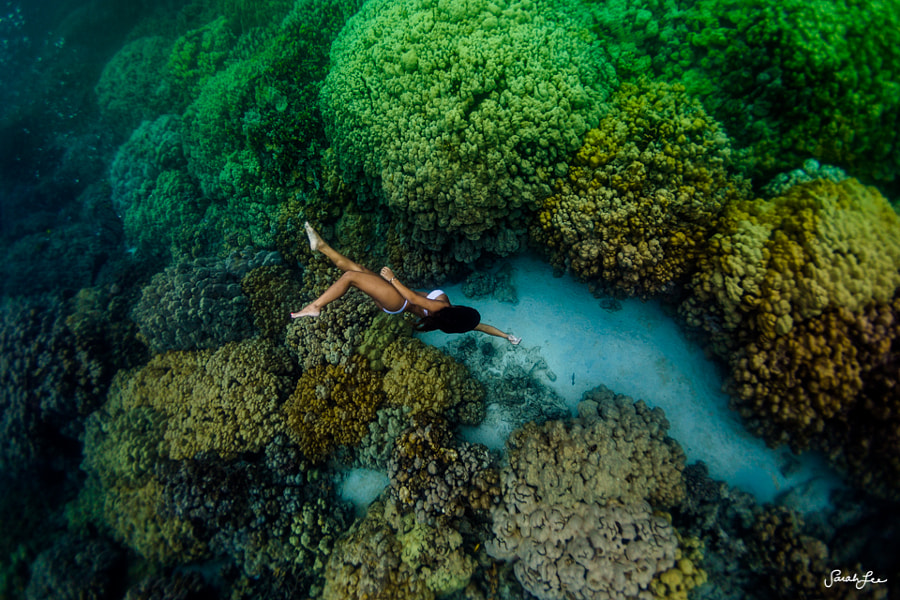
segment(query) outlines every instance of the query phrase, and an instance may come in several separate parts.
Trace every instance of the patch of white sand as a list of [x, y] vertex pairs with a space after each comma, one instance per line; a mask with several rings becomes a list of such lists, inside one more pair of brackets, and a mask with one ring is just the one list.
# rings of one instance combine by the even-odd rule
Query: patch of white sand
[[[745, 430], [738, 415], [728, 408], [728, 396], [722, 392], [723, 374], [695, 343], [688, 341], [672, 317], [666, 314], [658, 302], [622, 301], [620, 311], [605, 310], [584, 285], [567, 276], [554, 279], [551, 266], [533, 256], [513, 258], [514, 282], [520, 301], [515, 305], [489, 300], [468, 300], [457, 285], [442, 286], [455, 304], [470, 304], [481, 312], [483, 321], [522, 338], [522, 348], [537, 346], [557, 379], [544, 381], [565, 399], [572, 412], [585, 391], [602, 384], [615, 391], [663, 408], [671, 425], [669, 434], [683, 446], [689, 462], [701, 460], [709, 467], [710, 475], [753, 494], [761, 502], [769, 502], [792, 490], [791, 505], [804, 512], [818, 510], [827, 504], [829, 491], [841, 483], [820, 457], [809, 453], [797, 457], [785, 449], [773, 450]], [[474, 442], [490, 441], [491, 447], [510, 433], [493, 414], [481, 427], [468, 429], [465, 436]], [[447, 342], [447, 335], [436, 332], [421, 335], [423, 340], [439, 347]]]

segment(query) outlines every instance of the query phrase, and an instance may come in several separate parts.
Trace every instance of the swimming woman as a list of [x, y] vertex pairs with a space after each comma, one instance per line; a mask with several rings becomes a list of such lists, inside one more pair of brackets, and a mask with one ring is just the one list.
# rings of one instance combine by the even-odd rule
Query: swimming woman
[[507, 339], [513, 344], [518, 344], [522, 339], [503, 332], [492, 326], [481, 323], [478, 311], [470, 307], [452, 305], [443, 290], [435, 290], [427, 294], [413, 291], [400, 282], [388, 267], [381, 268], [380, 277], [370, 270], [352, 261], [335, 250], [323, 240], [307, 221], [304, 225], [312, 250], [321, 252], [343, 271], [343, 275], [318, 298], [298, 312], [291, 313], [292, 318], [319, 316], [321, 310], [331, 302], [343, 296], [352, 285], [369, 296], [385, 313], [392, 314], [412, 313], [420, 319], [414, 328], [418, 331], [440, 330], [446, 333], [464, 333], [472, 330]]

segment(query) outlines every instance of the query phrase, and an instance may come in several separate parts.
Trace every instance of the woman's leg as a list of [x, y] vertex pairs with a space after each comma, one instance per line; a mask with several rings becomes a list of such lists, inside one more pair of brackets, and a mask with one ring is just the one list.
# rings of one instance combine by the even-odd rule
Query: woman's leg
[[395, 288], [381, 277], [370, 272], [360, 271], [346, 271], [341, 277], [324, 292], [321, 296], [298, 312], [291, 314], [292, 318], [308, 316], [319, 316], [321, 309], [331, 302], [343, 296], [352, 285], [372, 298], [380, 308], [395, 311], [400, 310], [405, 304], [405, 300]]
[[373, 272], [353, 261], [338, 252], [325, 242], [308, 222], [305, 222], [304, 227], [308, 236], [311, 250], [321, 252], [332, 261], [335, 266], [345, 272], [349, 271], [366, 272], [371, 273]]
[[318, 316], [323, 308], [331, 302], [343, 296], [351, 286], [355, 287], [370, 296], [380, 308], [395, 311], [404, 306], [404, 299], [392, 285], [371, 271], [347, 258], [329, 246], [308, 223], [304, 224], [310, 243], [310, 249], [320, 251], [328, 257], [336, 266], [344, 271], [343, 275], [318, 298], [298, 312], [291, 314], [292, 318], [308, 316]]

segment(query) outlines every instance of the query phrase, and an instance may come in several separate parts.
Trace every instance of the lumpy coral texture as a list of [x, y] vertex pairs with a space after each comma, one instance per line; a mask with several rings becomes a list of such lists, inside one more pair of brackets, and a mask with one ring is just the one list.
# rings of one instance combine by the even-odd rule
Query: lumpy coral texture
[[900, 284], [900, 218], [878, 191], [851, 179], [839, 182], [820, 180], [798, 184], [774, 199], [736, 202], [726, 207], [692, 283], [692, 294], [681, 307], [689, 323], [706, 329], [714, 351], [727, 360], [731, 373], [732, 404], [756, 432], [774, 444], [788, 443], [795, 449], [820, 448], [872, 492], [891, 495], [896, 479], [897, 410], [895, 387], [897, 367], [897, 291]]
[[636, 85], [625, 82], [610, 99], [599, 125], [588, 132], [565, 177], [557, 181], [553, 195], [543, 201], [531, 233], [535, 243], [545, 249], [555, 267], [569, 268], [581, 278], [600, 282], [605, 288], [621, 295], [643, 295], [670, 291], [692, 266], [724, 204], [746, 195], [749, 185], [731, 172], [732, 154], [730, 143], [720, 125], [707, 114], [700, 103], [685, 94], [683, 86], [645, 82]]
[[494, 536], [487, 548], [493, 557], [514, 561], [517, 580], [531, 593], [543, 600], [621, 598], [632, 598], [649, 592], [652, 583], [675, 566], [680, 539], [669, 521], [652, 508], [676, 505], [684, 495], [681, 473], [685, 457], [679, 445], [666, 435], [668, 424], [661, 409], [653, 409], [601, 387], [587, 393], [579, 408], [579, 418], [567, 422], [551, 421], [542, 426], [528, 425], [514, 433], [509, 442], [509, 465], [501, 471], [503, 502], [492, 510]]
[[794, 324], [818, 315], [828, 307], [842, 307], [854, 313], [871, 301], [887, 302], [900, 282], [900, 218], [877, 190], [853, 180], [839, 182], [818, 180], [791, 187], [784, 195], [768, 200], [746, 200], [729, 204], [723, 214], [708, 248], [700, 258], [698, 272], [693, 281], [693, 295], [684, 308], [690, 323], [699, 324], [706, 319], [711, 333], [749, 331], [770, 337], [789, 333]]
[[552, 3], [527, 1], [447, 0], [433, 3], [420, 0], [380, 0], [366, 3], [347, 24], [331, 48], [332, 65], [319, 100], [328, 134], [346, 179], [369, 184], [412, 240], [433, 250], [444, 249], [461, 262], [473, 259], [483, 250], [505, 254], [518, 250], [527, 219], [536, 202], [549, 192], [550, 177], [564, 175], [566, 159], [599, 116], [599, 106], [614, 78], [583, 22], [553, 8]]

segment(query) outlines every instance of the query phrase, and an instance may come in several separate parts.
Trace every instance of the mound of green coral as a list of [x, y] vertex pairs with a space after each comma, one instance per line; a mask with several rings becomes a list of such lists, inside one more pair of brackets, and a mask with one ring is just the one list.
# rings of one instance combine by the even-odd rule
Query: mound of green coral
[[189, 458], [200, 452], [214, 452], [223, 457], [232, 457], [243, 452], [257, 451], [285, 430], [279, 407], [292, 390], [296, 368], [287, 351], [264, 340], [250, 340], [243, 342], [231, 342], [216, 350], [203, 350], [192, 352], [170, 352], [156, 356], [144, 367], [122, 381], [122, 398], [126, 408], [146, 407], [165, 416], [164, 438], [168, 446], [167, 455], [173, 459]]
[[656, 0], [592, 4], [596, 34], [604, 42], [621, 77], [641, 76], [652, 70], [661, 81], [681, 81], [727, 129], [742, 149], [742, 161], [749, 173], [767, 179], [779, 171], [790, 169], [810, 156], [850, 170], [855, 175], [869, 181], [892, 182], [900, 172], [895, 125], [900, 111], [900, 2], [887, 0], [873, 4], [861, 2], [804, 2], [800, 0], [700, 0], [672, 9], [673, 4]]
[[408, 239], [432, 250], [440, 250], [465, 263], [485, 251], [507, 254], [519, 249], [527, 219], [537, 201], [549, 193], [550, 178], [564, 174], [566, 158], [599, 116], [599, 106], [614, 78], [587, 29], [587, 21], [560, 10], [551, 2], [525, 0], [450, 0], [434, 3], [421, 0], [380, 0], [366, 3], [347, 24], [331, 47], [331, 66], [320, 100], [327, 132], [345, 180], [368, 188], [399, 222]]
[[729, 173], [731, 150], [727, 136], [697, 101], [687, 96], [681, 86], [643, 82], [639, 85], [623, 84], [610, 100], [600, 126], [588, 132], [565, 178], [558, 180], [554, 195], [543, 201], [531, 234], [536, 244], [545, 248], [557, 268], [569, 268], [581, 278], [599, 282], [618, 294], [643, 295], [669, 291], [692, 265], [723, 205], [743, 196], [749, 186], [741, 179]]
[[325, 571], [325, 583], [321, 598], [325, 600], [430, 600], [464, 590], [478, 567], [459, 532], [451, 528], [420, 523], [410, 514], [403, 514], [392, 500], [375, 502], [369, 509], [365, 518], [357, 522], [336, 545]]
[[484, 416], [484, 392], [482, 386], [471, 377], [466, 367], [433, 347], [413, 338], [398, 338], [383, 351], [382, 360], [388, 369], [384, 376], [384, 388], [389, 406], [408, 407], [413, 415], [429, 412], [440, 414], [450, 411], [464, 424], [478, 424]]

